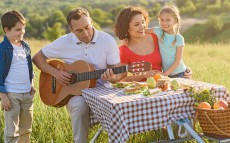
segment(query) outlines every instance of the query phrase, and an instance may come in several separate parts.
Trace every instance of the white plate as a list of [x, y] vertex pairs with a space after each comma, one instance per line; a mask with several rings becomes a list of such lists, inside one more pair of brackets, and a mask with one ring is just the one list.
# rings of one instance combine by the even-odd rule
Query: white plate
[[[106, 82], [105, 82], [104, 85], [106, 88], [118, 88], [111, 85], [114, 83]], [[133, 83], [131, 82], [118, 82], [121, 83], [126, 84], [129, 83]]]

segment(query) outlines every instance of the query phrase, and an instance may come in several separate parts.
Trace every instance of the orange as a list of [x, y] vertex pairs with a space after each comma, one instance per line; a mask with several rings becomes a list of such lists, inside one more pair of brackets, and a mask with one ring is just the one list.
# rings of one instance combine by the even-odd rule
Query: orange
[[201, 102], [198, 106], [198, 108], [207, 109], [211, 109], [211, 105], [207, 102]]
[[163, 77], [163, 76], [159, 74], [155, 74], [153, 77], [156, 82], [159, 80], [157, 79], [162, 79]]

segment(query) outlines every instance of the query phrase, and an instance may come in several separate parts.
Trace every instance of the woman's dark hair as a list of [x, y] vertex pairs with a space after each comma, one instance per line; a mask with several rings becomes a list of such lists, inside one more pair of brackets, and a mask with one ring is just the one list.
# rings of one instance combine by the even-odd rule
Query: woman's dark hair
[[139, 7], [130, 6], [128, 7], [127, 7], [121, 10], [116, 20], [116, 22], [114, 28], [115, 33], [117, 37], [121, 40], [125, 39], [129, 39], [130, 37], [129, 33], [128, 32], [129, 24], [132, 19], [134, 16], [139, 14], [143, 15], [146, 21], [146, 23], [149, 23], [149, 20], [148, 13]]

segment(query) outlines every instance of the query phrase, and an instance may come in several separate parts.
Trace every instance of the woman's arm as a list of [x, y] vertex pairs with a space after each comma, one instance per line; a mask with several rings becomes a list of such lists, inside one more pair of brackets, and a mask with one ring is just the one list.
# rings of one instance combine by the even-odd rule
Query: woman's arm
[[176, 54], [176, 58], [174, 62], [169, 68], [170, 69], [167, 69], [164, 73], [165, 76], [167, 76], [171, 74], [179, 65], [182, 59], [183, 51], [184, 46], [179, 46], [181, 47], [177, 47]]
[[149, 70], [151, 71], [142, 72], [135, 74], [134, 74], [130, 76], [129, 77], [126, 73], [126, 76], [122, 79], [120, 80], [123, 81], [127, 82], [136, 81], [141, 81], [147, 78], [152, 76], [152, 78], [155, 74], [159, 73], [157, 74], [164, 74], [162, 72], [155, 70]]
[[121, 81], [126, 82], [139, 81], [143, 80], [145, 77], [144, 75], [133, 75], [129, 76], [125, 76], [122, 80], [121, 78]]

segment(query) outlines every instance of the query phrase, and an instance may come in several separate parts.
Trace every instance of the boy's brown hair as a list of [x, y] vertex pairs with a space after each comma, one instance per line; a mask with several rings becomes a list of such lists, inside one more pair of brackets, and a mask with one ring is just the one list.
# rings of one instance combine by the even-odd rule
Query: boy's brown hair
[[4, 32], [6, 31], [3, 29], [8, 28], [8, 30], [12, 30], [10, 29], [12, 28], [17, 24], [15, 23], [20, 22], [25, 25], [26, 24], [26, 20], [24, 16], [19, 12], [15, 10], [11, 10], [13, 11], [6, 12], [1, 18], [1, 24]]

